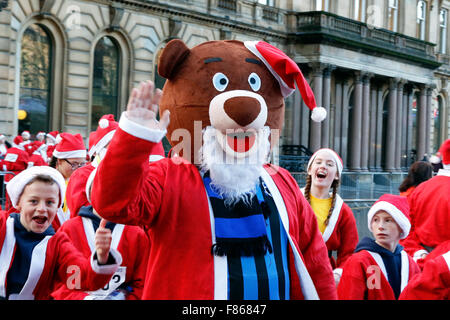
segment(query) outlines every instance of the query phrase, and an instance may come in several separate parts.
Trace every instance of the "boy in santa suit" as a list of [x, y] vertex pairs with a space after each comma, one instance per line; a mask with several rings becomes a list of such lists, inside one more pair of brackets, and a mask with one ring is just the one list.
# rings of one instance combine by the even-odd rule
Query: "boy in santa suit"
[[[142, 228], [136, 226], [132, 226], [108, 222], [105, 227], [110, 229], [112, 234], [112, 242], [111, 247], [117, 250], [122, 255], [122, 263], [116, 272], [112, 277], [108, 285], [94, 292], [89, 292], [75, 291], [68, 289], [65, 283], [61, 283], [56, 291], [51, 295], [58, 300], [141, 300], [147, 266], [147, 260], [148, 256], [146, 253], [150, 250], [148, 239]], [[76, 216], [68, 221], [60, 228], [58, 232], [65, 232], [74, 245], [88, 258], [95, 249], [94, 237], [95, 231], [100, 224], [101, 218], [90, 205], [81, 207]], [[89, 194], [92, 178], [88, 180], [85, 189], [85, 194]]]
[[72, 290], [96, 290], [104, 285], [122, 262], [121, 254], [111, 247], [111, 231], [105, 228], [106, 220], [101, 223], [95, 237], [95, 249], [90, 258], [85, 258], [72, 244], [65, 233], [55, 233], [51, 225], [57, 210], [62, 205], [65, 191], [65, 181], [58, 171], [47, 166], [37, 166], [23, 171], [13, 178], [7, 185], [7, 189], [14, 207], [17, 211], [12, 213], [8, 216], [0, 214], [0, 297], [4, 299], [19, 300], [42, 300], [49, 299], [53, 288], [57, 281], [67, 283]]
[[443, 169], [439, 170], [436, 176], [420, 184], [408, 198], [411, 214], [411, 231], [408, 237], [401, 242], [408, 254], [422, 267], [428, 254], [434, 250], [437, 246], [446, 241], [450, 240], [450, 228], [448, 227], [450, 222], [450, 139], [446, 139], [441, 146], [439, 150], [442, 156]]
[[368, 213], [368, 226], [375, 239], [365, 238], [357, 245], [354, 253], [344, 265], [341, 279], [337, 289], [339, 299], [344, 300], [396, 300], [411, 278], [421, 271], [416, 263], [407, 254], [399, 244], [399, 240], [405, 238], [408, 234], [410, 229], [409, 210], [406, 197], [386, 194], [379, 198], [370, 209]]
[[44, 144], [45, 144], [45, 140], [44, 142], [46, 135], [46, 133], [42, 131], [39, 131], [36, 135], [36, 140], [42, 142]]
[[[351, 209], [342, 199], [337, 192], [340, 180], [342, 176], [343, 164], [342, 160], [335, 151], [327, 148], [323, 148], [316, 151], [311, 157], [308, 163], [306, 185], [302, 190], [305, 197], [311, 205], [318, 220], [318, 225], [328, 249], [336, 285], [338, 284], [342, 271], [342, 267], [345, 262], [353, 253], [358, 241], [358, 235], [355, 218]], [[336, 251], [337, 255], [336, 261], [332, 255], [332, 251]]]

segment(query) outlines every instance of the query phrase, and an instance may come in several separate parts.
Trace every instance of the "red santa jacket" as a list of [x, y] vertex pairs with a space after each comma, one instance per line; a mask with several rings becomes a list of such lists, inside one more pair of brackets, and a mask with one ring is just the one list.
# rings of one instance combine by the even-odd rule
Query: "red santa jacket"
[[[337, 193], [336, 198], [335, 205], [327, 226], [322, 235], [327, 247], [328, 251], [337, 251], [337, 259], [331, 256], [330, 261], [333, 269], [337, 268], [341, 269], [346, 260], [352, 255], [358, 243], [358, 235], [356, 223], [353, 213], [349, 206], [345, 203], [341, 197]], [[304, 194], [304, 187], [302, 191]]]
[[450, 300], [450, 250], [448, 252], [433, 259], [428, 260], [424, 265], [422, 273], [416, 275], [408, 284], [400, 296], [400, 300]]
[[[408, 237], [400, 242], [410, 256], [414, 257], [416, 261], [422, 253], [428, 252], [424, 246], [434, 248], [443, 242], [450, 240], [450, 202], [450, 170], [443, 170], [441, 169], [435, 177], [418, 185], [414, 192], [407, 198], [410, 206], [411, 228]], [[417, 262], [421, 265], [420, 261]]]
[[[112, 250], [110, 252], [117, 263], [112, 265], [99, 265], [91, 256], [90, 260], [84, 257], [72, 244], [66, 234], [58, 232], [51, 236], [46, 236], [33, 250], [29, 276], [20, 294], [13, 298], [23, 300], [42, 300], [51, 299], [50, 295], [55, 284], [59, 282], [72, 283], [72, 290], [95, 290], [104, 286], [109, 280], [120, 264], [122, 259], [119, 252]], [[13, 262], [15, 249], [14, 222], [14, 218], [1, 214], [0, 219], [0, 296], [6, 297], [7, 280], [7, 274]]]
[[79, 211], [81, 207], [91, 205], [87, 198], [85, 189], [88, 178], [91, 173], [96, 168], [90, 163], [74, 171], [70, 177], [67, 187], [66, 196], [66, 201], [68, 208], [70, 211], [70, 217], [72, 218], [77, 216]]
[[[341, 300], [395, 300], [394, 292], [387, 279], [386, 272], [382, 258], [378, 254], [366, 250], [362, 250], [352, 255], [343, 266], [343, 272], [337, 288], [338, 298]], [[403, 250], [401, 258], [401, 291], [405, 288], [408, 282], [415, 274], [420, 273], [420, 269], [410, 256]]]
[[[150, 227], [149, 232], [151, 247], [148, 262], [148, 267], [144, 289], [143, 299], [227, 299], [227, 258], [211, 255], [214, 231], [213, 216], [200, 172], [194, 165], [181, 160], [165, 159], [148, 165], [148, 158], [155, 144], [127, 133], [119, 126], [109, 146], [107, 154], [98, 167], [92, 186], [91, 200], [94, 207], [106, 219], [119, 223], [141, 225]], [[331, 267], [328, 261], [327, 250], [317, 226], [317, 221], [311, 208], [301, 193], [296, 182], [286, 170], [268, 165], [263, 172], [262, 177], [273, 197], [278, 209], [282, 223], [286, 230], [290, 244], [289, 261], [291, 299], [336, 299], [335, 286]], [[129, 145], [133, 145], [133, 152], [129, 152]]]
[[[141, 299], [144, 285], [144, 281], [147, 265], [149, 246], [148, 238], [142, 229], [136, 226], [126, 226], [118, 224], [114, 227], [112, 234], [112, 242], [111, 247], [117, 250], [122, 255], [122, 263], [119, 268], [119, 271], [112, 278], [108, 287], [108, 292], [120, 285], [126, 285], [132, 288], [132, 290], [127, 297], [127, 300], [136, 300]], [[94, 238], [95, 234], [91, 219], [85, 217], [77, 216], [63, 224], [59, 231], [66, 233], [69, 238], [76, 247], [86, 258], [90, 257], [95, 249]], [[55, 299], [62, 300], [83, 300], [89, 293], [87, 292], [75, 291], [68, 289], [65, 283], [61, 283], [52, 295]]]

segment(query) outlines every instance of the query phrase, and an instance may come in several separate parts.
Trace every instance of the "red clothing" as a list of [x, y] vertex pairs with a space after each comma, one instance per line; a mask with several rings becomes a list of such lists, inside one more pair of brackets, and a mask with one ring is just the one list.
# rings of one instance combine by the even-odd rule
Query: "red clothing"
[[[450, 170], [440, 170], [437, 176], [418, 185], [413, 193], [407, 198], [410, 206], [411, 230], [407, 238], [399, 242], [404, 247], [406, 252], [417, 260], [418, 256], [423, 252], [427, 252], [424, 246], [434, 248], [443, 242], [450, 240], [450, 202]], [[444, 175], [446, 172], [448, 176]]]
[[[24, 170], [28, 167], [29, 156], [27, 152], [21, 149], [14, 147], [8, 149], [7, 153], [4, 159], [0, 161], [0, 170], [12, 172], [15, 174], [6, 174], [4, 177], [4, 184], [11, 180], [14, 176]], [[6, 198], [4, 210], [7, 211], [11, 209], [12, 205], [8, 194], [5, 189], [6, 194]]]
[[31, 166], [44, 166], [48, 165], [48, 164], [39, 153], [33, 153], [29, 158], [28, 162], [30, 165]]
[[[167, 158], [148, 165], [149, 155], [156, 144], [133, 136], [118, 128], [109, 146], [105, 157], [100, 164], [92, 184], [92, 205], [104, 218], [118, 223], [148, 226], [151, 246], [148, 262], [149, 263], [144, 290], [143, 299], [226, 299], [227, 274], [226, 267], [226, 257], [219, 257], [211, 255], [211, 247], [213, 243], [212, 222], [208, 199], [200, 172], [194, 165], [178, 158], [176, 160]], [[331, 267], [328, 261], [327, 250], [317, 226], [317, 221], [313, 212], [292, 176], [284, 169], [267, 166], [262, 176], [273, 196], [285, 228], [290, 242], [289, 259], [291, 298], [298, 299], [319, 297], [323, 299], [336, 299], [335, 286]], [[129, 145], [133, 145], [133, 152], [129, 152]], [[225, 260], [225, 269], [221, 268]]]
[[[77, 272], [80, 277], [76, 277], [79, 281], [79, 290], [95, 290], [102, 287], [108, 282], [118, 265], [106, 265], [100, 266], [92, 259], [86, 259], [72, 244], [66, 234], [58, 232], [42, 242], [44, 250], [33, 250], [33, 254], [38, 253], [35, 260], [38, 263], [31, 263], [30, 270], [35, 270], [34, 277], [28, 278], [31, 282], [36, 281], [33, 285], [27, 286], [28, 280], [21, 293], [20, 299], [31, 299], [42, 300], [51, 299], [51, 294], [54, 285], [58, 282], [69, 283]], [[14, 255], [15, 241], [12, 217], [8, 217], [2, 214], [0, 217], [0, 237], [1, 259], [0, 264], [2, 268], [8, 267], [8, 271], [12, 264]], [[6, 284], [7, 272], [1, 273], [0, 284], [1, 291], [0, 296], [6, 296]], [[111, 251], [119, 265], [121, 262], [120, 254], [116, 255]], [[37, 266], [43, 262], [41, 269]], [[74, 286], [75, 291], [78, 286]]]
[[82, 206], [86, 206], [91, 205], [87, 198], [85, 189], [88, 178], [91, 173], [96, 168], [90, 163], [74, 171], [70, 177], [67, 187], [66, 194], [66, 203], [70, 212], [70, 217], [72, 218], [77, 216], [79, 211]]
[[[337, 251], [337, 260], [332, 256], [330, 256], [330, 262], [333, 269], [342, 268], [342, 266], [345, 262], [353, 253], [358, 243], [358, 235], [356, 223], [353, 213], [349, 206], [345, 204], [341, 197], [337, 194], [334, 208], [327, 225], [322, 236], [326, 244], [328, 251]], [[304, 187], [301, 191], [304, 192]]]
[[427, 261], [424, 266], [422, 273], [415, 276], [409, 283], [400, 296], [400, 300], [450, 300], [450, 251], [445, 254]]
[[[369, 251], [363, 250], [352, 255], [343, 266], [343, 272], [337, 289], [339, 300], [395, 300], [394, 292], [383, 272], [383, 262], [378, 263]], [[401, 273], [402, 279], [402, 288], [404, 288], [409, 280], [416, 274], [421, 272], [416, 263], [405, 252], [402, 257], [402, 269]]]
[[[122, 256], [122, 261], [121, 268], [126, 268], [126, 276], [123, 282], [134, 290], [128, 295], [127, 300], [134, 300], [141, 299], [147, 265], [147, 261], [149, 246], [148, 238], [140, 227], [132, 226], [116, 225], [112, 233], [113, 239], [112, 245]], [[65, 222], [58, 232], [65, 232], [69, 238], [76, 247], [87, 258], [91, 256], [94, 237], [94, 233], [91, 220], [85, 217], [78, 216]], [[69, 290], [63, 282], [59, 287], [52, 295], [55, 299], [62, 300], [82, 300], [90, 293], [86, 292]]]

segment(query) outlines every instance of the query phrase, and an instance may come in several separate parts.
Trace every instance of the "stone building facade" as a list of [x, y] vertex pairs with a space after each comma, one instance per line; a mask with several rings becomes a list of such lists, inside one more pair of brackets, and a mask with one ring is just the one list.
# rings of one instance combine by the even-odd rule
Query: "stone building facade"
[[365, 172], [404, 172], [411, 162], [435, 152], [442, 141], [450, 137], [450, 62], [449, 19], [450, 1], [446, 0], [226, 0], [165, 0], [151, 1], [125, 0], [121, 1], [43, 0], [2, 0], [3, 8], [0, 12], [0, 131], [10, 140], [25, 128], [32, 132], [57, 130], [80, 134], [87, 139], [101, 114], [112, 113], [119, 117], [125, 107], [130, 91], [142, 81], [152, 79], [161, 87], [164, 81], [156, 73], [158, 56], [165, 43], [174, 38], [180, 38], [190, 47], [205, 41], [224, 39], [249, 40], [264, 40], [282, 49], [297, 62], [314, 90], [317, 102], [328, 110], [329, 117], [321, 124], [312, 123], [298, 91], [286, 100], [285, 126], [281, 141], [281, 154], [287, 149], [282, 146], [303, 146], [312, 151], [320, 147], [333, 147], [344, 159], [346, 171]]

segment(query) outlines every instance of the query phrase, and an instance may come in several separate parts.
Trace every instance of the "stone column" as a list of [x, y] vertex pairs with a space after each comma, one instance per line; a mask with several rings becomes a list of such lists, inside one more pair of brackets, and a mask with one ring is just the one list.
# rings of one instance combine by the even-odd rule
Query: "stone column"
[[342, 107], [342, 111], [341, 134], [341, 151], [340, 155], [342, 158], [345, 167], [347, 167], [348, 163], [349, 156], [348, 152], [349, 140], [349, 108], [348, 104], [349, 78], [348, 77], [343, 79], [342, 84], [342, 101], [341, 99]]
[[386, 148], [386, 157], [385, 170], [390, 171], [395, 171], [395, 156], [396, 142], [395, 138], [397, 134], [396, 135], [397, 117], [397, 90], [399, 79], [395, 78], [391, 78], [389, 85], [389, 113], [387, 126], [386, 131], [387, 129]]
[[334, 128], [333, 136], [334, 142], [333, 140], [334, 150], [342, 157], [343, 152], [341, 148], [342, 136], [342, 119], [344, 115], [342, 108], [343, 107], [342, 98], [343, 85], [341, 81], [336, 81], [335, 88], [335, 103]]
[[361, 170], [366, 171], [368, 170], [369, 148], [370, 121], [370, 116], [369, 112], [370, 108], [370, 80], [373, 74], [364, 74], [363, 79], [363, 96], [362, 101], [361, 124], [361, 155], [360, 162]]
[[412, 163], [411, 156], [411, 151], [412, 149], [416, 149], [416, 146], [412, 146], [412, 138], [413, 140], [412, 131], [412, 115], [413, 93], [413, 87], [409, 85], [407, 92], [407, 123], [406, 144], [406, 167], [409, 168], [409, 167]]
[[331, 114], [330, 109], [330, 96], [331, 74], [332, 70], [336, 67], [330, 66], [332, 65], [327, 65], [323, 72], [323, 87], [322, 102], [322, 106], [327, 110], [327, 116], [321, 124], [321, 147], [330, 147], [330, 143], [329, 139], [330, 135], [329, 131], [330, 129], [330, 118]]
[[403, 105], [402, 112], [402, 128], [401, 132], [402, 137], [401, 146], [401, 170], [403, 171], [407, 171], [408, 169], [407, 162], [407, 158], [408, 154], [407, 149], [408, 144], [407, 144], [408, 122], [408, 112], [409, 107], [408, 102], [408, 84], [406, 83], [403, 88], [403, 97], [402, 101]]
[[377, 100], [376, 107], [377, 105], [376, 117], [377, 121], [376, 128], [376, 140], [375, 161], [375, 171], [382, 171], [382, 153], [383, 135], [382, 136], [383, 125], [383, 84], [379, 81], [377, 91]]
[[426, 113], [426, 129], [425, 134], [426, 132], [425, 141], [425, 154], [427, 157], [428, 160], [433, 151], [430, 149], [431, 141], [431, 123], [432, 117], [431, 119], [432, 101], [432, 94], [433, 88], [432, 86], [427, 88], [426, 95], [426, 106], [427, 104]]
[[362, 75], [360, 71], [356, 71], [355, 74], [354, 81], [355, 81], [353, 109], [352, 116], [351, 131], [350, 142], [351, 146], [350, 163], [350, 171], [361, 171], [361, 134], [362, 106]]
[[377, 147], [376, 140], [376, 134], [378, 122], [377, 119], [377, 86], [375, 82], [372, 82], [370, 89], [370, 104], [369, 115], [370, 119], [369, 124], [370, 124], [369, 133], [369, 149], [368, 153], [369, 163], [369, 171], [375, 171], [376, 165], [376, 151]]
[[397, 118], [396, 133], [395, 140], [396, 144], [395, 149], [395, 160], [394, 164], [396, 172], [401, 170], [401, 160], [402, 156], [401, 149], [402, 141], [403, 137], [402, 134], [403, 108], [403, 88], [406, 81], [402, 79], [398, 82], [397, 99]]
[[417, 160], [422, 160], [426, 152], [426, 135], [427, 101], [426, 97], [428, 86], [422, 85], [420, 87], [420, 96], [417, 107]]
[[[323, 72], [325, 65], [319, 63], [315, 63], [311, 65], [313, 68], [313, 90], [317, 106], [322, 106]], [[309, 145], [309, 149], [314, 152], [321, 147], [321, 124], [314, 121], [310, 120], [310, 128]]]

